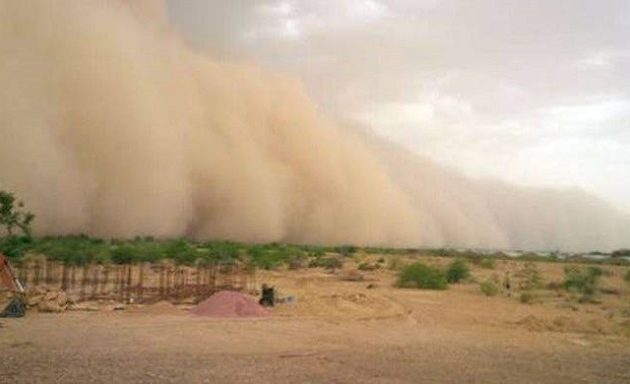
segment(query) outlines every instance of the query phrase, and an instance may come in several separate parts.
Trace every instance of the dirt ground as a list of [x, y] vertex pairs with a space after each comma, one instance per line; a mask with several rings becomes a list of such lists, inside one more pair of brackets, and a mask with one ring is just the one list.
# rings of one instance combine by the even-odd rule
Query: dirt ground
[[[595, 303], [579, 304], [565, 293], [541, 289], [534, 304], [520, 304], [517, 291], [492, 297], [481, 295], [478, 282], [497, 274], [502, 276], [507, 272], [517, 275], [523, 263], [500, 261], [494, 270], [473, 267], [474, 281], [451, 286], [447, 291], [404, 290], [391, 287], [395, 275], [386, 268], [370, 272], [358, 272], [352, 264], [334, 274], [319, 270], [260, 272], [257, 280], [274, 284], [282, 296], [294, 296], [295, 303], [278, 305], [271, 318], [231, 320], [197, 317], [182, 309], [170, 308], [162, 303], [155, 307], [128, 307], [125, 311], [66, 312], [62, 314], [29, 313], [26, 318], [0, 320], [0, 383], [140, 383], [451, 383], [630, 383], [630, 291], [621, 278], [624, 269], [607, 265], [602, 285], [606, 290]], [[546, 282], [561, 280], [563, 265], [541, 262], [537, 267]], [[425, 259], [430, 263], [440, 264], [448, 261]]]

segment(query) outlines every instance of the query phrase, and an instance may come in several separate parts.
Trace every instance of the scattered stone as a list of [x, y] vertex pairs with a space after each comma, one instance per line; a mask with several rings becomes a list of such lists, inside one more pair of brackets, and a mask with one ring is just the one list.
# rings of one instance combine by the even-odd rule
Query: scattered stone
[[28, 307], [34, 307], [38, 306], [43, 299], [45, 295], [39, 294], [37, 295], [36, 295], [28, 297], [27, 301]]
[[64, 312], [67, 308], [68, 304], [68, 300], [65, 292], [61, 291], [50, 291], [45, 294], [40, 302], [39, 302], [37, 307], [40, 312], [46, 312], [59, 313]]

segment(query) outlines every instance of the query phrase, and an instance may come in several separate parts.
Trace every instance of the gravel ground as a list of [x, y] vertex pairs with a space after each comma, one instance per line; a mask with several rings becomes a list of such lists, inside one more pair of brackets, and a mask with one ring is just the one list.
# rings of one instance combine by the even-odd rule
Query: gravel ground
[[214, 383], [452, 383], [630, 383], [630, 349], [624, 341], [596, 336], [532, 332], [515, 329], [469, 328], [419, 324], [410, 317], [385, 320], [338, 322], [296, 319], [234, 320], [211, 320], [190, 315], [156, 315], [100, 312], [57, 315], [34, 314], [24, 319], [3, 321], [4, 327], [0, 329], [0, 381], [8, 383], [179, 383], [183, 382]]

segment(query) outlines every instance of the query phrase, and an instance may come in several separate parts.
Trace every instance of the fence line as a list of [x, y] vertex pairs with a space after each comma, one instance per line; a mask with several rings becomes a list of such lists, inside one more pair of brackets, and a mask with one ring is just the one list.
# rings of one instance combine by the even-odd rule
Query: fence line
[[199, 265], [194, 267], [174, 265], [166, 263], [106, 264], [87, 264], [80, 266], [42, 259], [25, 261], [16, 267], [18, 277], [27, 290], [36, 287], [45, 285], [49, 288], [62, 290], [71, 295], [77, 301], [83, 301], [105, 299], [113, 299], [123, 302], [149, 303], [164, 300], [176, 302], [181, 301], [199, 301], [219, 290], [250, 290], [256, 288], [255, 269], [239, 264], [219, 264]]

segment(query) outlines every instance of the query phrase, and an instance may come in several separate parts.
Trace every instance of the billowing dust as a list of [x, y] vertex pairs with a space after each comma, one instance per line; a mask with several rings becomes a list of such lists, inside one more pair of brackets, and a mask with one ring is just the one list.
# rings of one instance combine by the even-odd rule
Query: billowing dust
[[529, 190], [506, 186], [485, 186], [432, 165], [429, 172], [408, 155], [384, 156], [319, 112], [298, 81], [245, 64], [219, 61], [188, 48], [169, 24], [163, 4], [157, 1], [0, 1], [0, 188], [16, 192], [37, 215], [36, 232], [42, 234], [86, 233], [98, 236], [128, 237], [138, 235], [166, 237], [185, 236], [208, 239], [403, 246], [430, 245], [517, 247], [614, 248], [629, 240], [629, 219], [602, 203], [580, 194]]

